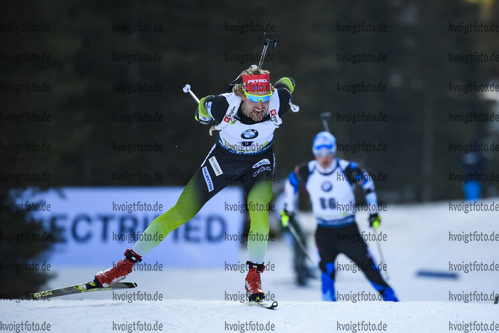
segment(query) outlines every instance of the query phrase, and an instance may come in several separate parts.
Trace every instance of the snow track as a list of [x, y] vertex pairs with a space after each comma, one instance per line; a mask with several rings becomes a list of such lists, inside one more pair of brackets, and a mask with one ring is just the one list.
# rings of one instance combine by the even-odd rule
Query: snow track
[[[390, 278], [389, 282], [400, 299], [400, 303], [370, 301], [325, 303], [321, 301], [319, 279], [311, 280], [308, 287], [300, 288], [294, 284], [290, 246], [283, 241], [270, 242], [266, 259], [275, 264], [275, 270], [262, 273], [263, 289], [279, 302], [279, 307], [274, 310], [252, 307], [239, 301], [244, 289], [244, 273], [217, 268], [184, 268], [168, 267], [158, 272], [134, 272], [125, 281], [138, 282], [138, 288], [114, 293], [132, 298], [132, 292], [161, 295], [163, 300], [149, 301], [119, 299], [110, 291], [67, 296], [47, 301], [12, 301], [0, 300], [0, 331], [8, 331], [23, 322], [51, 325], [50, 332], [315, 332], [470, 332], [499, 332], [499, 305], [494, 305], [492, 300], [471, 300], [465, 304], [462, 295], [472, 293], [490, 294], [499, 292], [499, 271], [457, 271], [458, 279], [417, 278], [416, 272], [421, 269], [449, 272], [449, 263], [456, 264], [474, 262], [499, 264], [499, 241], [450, 241], [450, 235], [473, 232], [498, 233], [499, 212], [461, 212], [449, 211], [449, 202], [422, 205], [391, 206], [382, 215], [382, 231], [387, 234], [387, 240], [381, 243]], [[53, 267], [57, 277], [50, 282], [49, 289], [90, 280], [97, 271], [106, 267]], [[338, 272], [336, 290], [344, 295], [376, 294], [361, 272]], [[361, 229], [367, 231], [367, 215], [358, 212], [357, 220]], [[246, 262], [246, 253], [243, 246], [240, 255], [240, 262]], [[370, 249], [378, 259], [376, 245], [370, 242]], [[340, 263], [349, 263], [348, 258], [338, 257]], [[498, 198], [484, 201], [486, 203], [499, 202]], [[317, 257], [311, 248], [311, 256]], [[234, 300], [227, 300], [231, 294]], [[153, 251], [161, 251], [161, 246]]]

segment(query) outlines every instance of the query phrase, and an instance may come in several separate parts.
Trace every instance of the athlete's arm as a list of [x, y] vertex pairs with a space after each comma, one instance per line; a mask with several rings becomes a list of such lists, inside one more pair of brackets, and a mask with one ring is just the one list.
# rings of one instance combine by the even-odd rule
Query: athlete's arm
[[282, 117], [289, 109], [289, 104], [291, 100], [291, 95], [293, 92], [296, 84], [293, 78], [289, 77], [283, 77], [277, 81], [275, 85], [276, 91], [279, 95], [280, 105], [279, 116]]
[[225, 115], [229, 105], [226, 98], [223, 96], [219, 96], [210, 95], [201, 99], [195, 114], [195, 119], [199, 122], [203, 124], [210, 124], [214, 120], [220, 123]]
[[358, 185], [362, 187], [366, 200], [369, 205], [374, 204], [377, 208], [377, 196], [375, 190], [374, 182], [367, 172], [361, 168], [354, 162], [350, 162], [345, 169], [345, 173], [348, 180], [352, 185]]

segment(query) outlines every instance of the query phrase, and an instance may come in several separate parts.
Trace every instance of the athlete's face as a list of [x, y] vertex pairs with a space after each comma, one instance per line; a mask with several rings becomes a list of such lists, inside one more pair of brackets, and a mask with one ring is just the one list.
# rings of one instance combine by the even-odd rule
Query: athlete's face
[[330, 166], [335, 156], [333, 153], [332, 155], [322, 156], [315, 156], [316, 159], [321, 167], [325, 169]]
[[[261, 121], [266, 114], [269, 106], [269, 101], [263, 103], [262, 101], [255, 103], [251, 101], [245, 96], [243, 98], [242, 112], [245, 116], [249, 117], [256, 122]], [[261, 96], [270, 94], [266, 90], [261, 92], [256, 92], [252, 94]]]

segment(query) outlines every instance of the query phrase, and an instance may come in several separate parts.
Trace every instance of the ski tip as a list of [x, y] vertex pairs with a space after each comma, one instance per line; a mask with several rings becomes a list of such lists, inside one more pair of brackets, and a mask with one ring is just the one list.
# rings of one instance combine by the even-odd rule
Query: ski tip
[[271, 309], [275, 309], [278, 305], [278, 302], [276, 301], [274, 301], [270, 304], [263, 301], [250, 301], [249, 300], [248, 305], [254, 305], [268, 309], [273, 310]]
[[266, 306], [267, 308], [272, 310], [278, 307], [278, 302], [276, 301], [274, 301], [270, 304], [265, 304], [268, 306]]

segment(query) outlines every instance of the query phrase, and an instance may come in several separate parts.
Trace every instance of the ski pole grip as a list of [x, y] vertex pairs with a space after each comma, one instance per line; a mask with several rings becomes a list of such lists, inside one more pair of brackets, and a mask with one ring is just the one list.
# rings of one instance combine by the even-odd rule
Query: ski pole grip
[[199, 100], [196, 95], [192, 92], [190, 84], [186, 84], [183, 89], [184, 94], [185, 93], [189, 93], [193, 99], [197, 102], [198, 105], [200, 101]]

